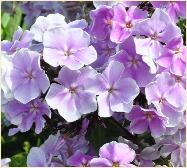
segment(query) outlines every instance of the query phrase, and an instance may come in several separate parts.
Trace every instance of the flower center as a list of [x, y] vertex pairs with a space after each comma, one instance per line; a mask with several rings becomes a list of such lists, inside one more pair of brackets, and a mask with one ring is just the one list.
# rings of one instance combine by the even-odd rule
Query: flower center
[[72, 54], [69, 50], [64, 52], [64, 56], [70, 56]]
[[180, 53], [181, 53], [181, 52], [180, 48], [178, 48], [174, 50], [176, 55]]
[[119, 162], [113, 162], [112, 168], [113, 167], [119, 167]]
[[132, 65], [137, 65], [138, 64], [138, 60], [134, 59], [131, 60]]
[[111, 87], [107, 89], [109, 93], [111, 93], [115, 90], [117, 90], [112, 87], [114, 86], [111, 86]]
[[159, 99], [159, 103], [162, 104], [166, 99], [162, 97]]
[[131, 22], [129, 21], [130, 22], [126, 22], [125, 25], [126, 28], [132, 28], [133, 26]]
[[105, 21], [107, 25], [112, 26], [112, 19], [106, 19]]
[[31, 112], [38, 112], [39, 108], [38, 104], [34, 104], [32, 101], [30, 109]]
[[151, 112], [147, 112], [146, 114], [146, 118], [149, 120], [150, 120], [154, 117], [153, 116]]
[[175, 76], [175, 82], [180, 83], [182, 81], [181, 76]]
[[69, 91], [71, 94], [75, 94], [76, 92], [76, 87], [71, 87], [70, 86]]
[[156, 40], [157, 38], [157, 33], [156, 32], [150, 36], [152, 40]]
[[30, 80], [34, 78], [33, 73], [31, 70], [30, 72], [26, 72], [26, 78]]

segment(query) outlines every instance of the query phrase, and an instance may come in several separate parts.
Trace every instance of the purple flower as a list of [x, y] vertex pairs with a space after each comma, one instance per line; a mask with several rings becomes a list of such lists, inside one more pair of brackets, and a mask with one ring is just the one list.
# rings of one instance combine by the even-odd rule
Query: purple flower
[[13, 124], [19, 126], [16, 128], [14, 128], [9, 131], [9, 135], [12, 135], [18, 132], [19, 131], [24, 132], [29, 131], [32, 126], [34, 122], [35, 124], [35, 131], [38, 135], [41, 132], [44, 127], [45, 121], [46, 120], [42, 117], [46, 114], [49, 118], [51, 114], [51, 112], [47, 104], [39, 99], [37, 98], [26, 104], [23, 104], [16, 100], [13, 100], [7, 103], [4, 108], [5, 115], [8, 120]]
[[136, 157], [135, 162], [138, 167], [152, 167], [156, 164], [152, 161], [155, 160], [156, 160], [160, 158], [160, 154], [161, 155], [159, 150], [160, 146], [159, 147], [156, 143], [155, 145], [147, 147], [146, 147], [138, 154], [136, 154]]
[[78, 20], [71, 22], [68, 24], [66, 23], [65, 18], [64, 16], [58, 13], [54, 14], [50, 14], [46, 17], [42, 16], [39, 16], [36, 20], [36, 21], [32, 26], [30, 30], [34, 35], [34, 40], [38, 41], [39, 42], [43, 42], [43, 37], [45, 32], [50, 29], [57, 27], [61, 27], [65, 29], [68, 28], [78, 28], [85, 29], [83, 28], [87, 27], [87, 23], [84, 19], [80, 20]]
[[9, 167], [9, 162], [11, 162], [11, 159], [9, 158], [3, 158], [5, 159], [1, 159], [1, 167]]
[[[78, 135], [72, 138], [70, 138], [64, 135], [65, 136], [60, 135], [60, 132], [59, 132], [55, 135], [50, 135], [49, 137], [40, 147], [36, 148], [35, 147], [31, 149], [28, 155], [27, 160], [27, 166], [36, 166], [36, 167], [40, 166], [57, 167], [65, 166], [69, 165], [67, 164], [68, 158], [74, 155], [76, 151], [78, 151], [82, 153], [84, 155], [88, 150], [88, 143], [85, 139], [84, 135]], [[41, 155], [41, 157], [37, 157], [40, 155]]]
[[12, 91], [15, 98], [16, 99], [22, 103], [26, 104], [27, 103], [32, 100], [38, 97], [42, 91], [43, 93], [48, 89], [49, 85], [49, 81], [46, 74], [44, 72], [41, 68], [40, 65], [40, 56], [37, 52], [31, 51], [27, 49], [21, 49], [20, 51], [16, 52], [12, 60], [12, 64], [13, 64], [6, 77], [6, 81], [8, 85], [8, 86]]
[[173, 21], [176, 22], [177, 22], [179, 17], [186, 18], [186, 2], [182, 1], [175, 1], [167, 2], [163, 2], [157, 1], [159, 2], [153, 1], [155, 2], [151, 2], [154, 7], [165, 9], [168, 14]]
[[[8, 55], [3, 52], [2, 51], [1, 58], [1, 62], [3, 66], [1, 66], [1, 89], [3, 97], [6, 103], [6, 99], [8, 101], [13, 99], [13, 97], [14, 99], [13, 94], [11, 90], [8, 86], [8, 83], [6, 81], [6, 77], [8, 73], [12, 66], [12, 60], [13, 56], [12, 55]], [[4, 104], [3, 102], [2, 104]]]
[[79, 150], [75, 152], [72, 156], [68, 158], [67, 163], [69, 166], [83, 167], [87, 167], [89, 166], [89, 162], [92, 158], [93, 157], [84, 154], [80, 151]]
[[92, 67], [98, 70], [103, 70], [106, 66], [108, 63], [109, 58], [116, 53], [116, 44], [107, 39], [106, 40], [98, 41], [97, 41], [92, 44], [96, 50], [97, 52], [97, 56], [98, 54], [97, 60], [91, 64]]
[[92, 21], [92, 24], [90, 28], [90, 34], [94, 36], [100, 40], [103, 40], [107, 38], [107, 37], [110, 33], [112, 28], [113, 10], [111, 7], [107, 6], [103, 5], [105, 6], [99, 6], [101, 7], [90, 12], [90, 17]]
[[84, 66], [85, 65], [91, 64], [93, 62], [97, 59], [97, 54], [93, 46], [89, 46], [90, 42], [90, 36], [80, 28], [72, 28], [64, 30], [63, 28], [55, 28], [47, 31], [44, 35], [44, 46], [43, 57], [46, 62], [55, 67], [59, 65], [64, 65], [68, 67], [69, 69], [73, 70], [77, 70]]
[[160, 56], [161, 49], [163, 48], [161, 42], [166, 43], [167, 43], [173, 38], [180, 35], [180, 30], [171, 20], [167, 13], [163, 11], [160, 9], [156, 9], [152, 16], [151, 17], [137, 23], [134, 28], [134, 32], [136, 35], [145, 36], [147, 37], [145, 38], [135, 38], [135, 42], [137, 54], [144, 55], [146, 55], [152, 58], [152, 59], [157, 58]]
[[161, 151], [160, 149], [161, 156], [165, 158], [169, 155], [171, 154], [171, 161], [173, 165], [173, 166], [178, 167], [184, 167], [186, 163], [186, 132], [186, 128], [184, 128], [180, 130], [179, 129], [177, 133], [171, 136], [165, 136], [158, 140], [158, 145], [162, 146], [161, 147]]
[[90, 80], [89, 88], [91, 92], [98, 93], [98, 96], [99, 95], [97, 99], [99, 108], [98, 111], [99, 116], [104, 117], [108, 117], [112, 116], [113, 112], [128, 112], [132, 109], [133, 101], [135, 98], [139, 93], [139, 89], [136, 83], [133, 79], [124, 77], [124, 73], [125, 69], [122, 63], [115, 61], [111, 61], [108, 66], [103, 72], [102, 74], [98, 74], [96, 78], [97, 79]]
[[183, 84], [177, 82], [182, 80], [174, 80], [176, 79], [172, 77], [170, 73], [166, 72], [164, 72], [162, 73], [156, 77], [155, 81], [146, 86], [145, 91], [146, 97], [148, 101], [148, 104], [153, 103], [156, 107], [158, 112], [161, 112], [164, 116], [168, 117], [169, 121], [168, 126], [173, 127], [177, 125], [180, 119], [180, 117], [183, 113], [185, 105], [185, 101], [186, 97], [184, 91]]
[[127, 119], [131, 121], [130, 127], [130, 131], [137, 134], [141, 134], [148, 130], [149, 129], [153, 137], [158, 137], [162, 135], [163, 135], [166, 130], [166, 121], [167, 121], [166, 117], [162, 116], [161, 116], [158, 114], [157, 114], [156, 110], [152, 109], [144, 109], [139, 106], [134, 106], [130, 113], [127, 115]]
[[45, 153], [38, 147], [32, 147], [27, 157], [27, 166], [32, 167], [46, 167], [48, 166], [47, 161], [45, 155]]
[[147, 14], [147, 12], [143, 11], [138, 8], [134, 6], [130, 7], [127, 12], [123, 4], [118, 4], [113, 7], [114, 9], [114, 15], [113, 20], [112, 29], [110, 37], [111, 41], [116, 43], [120, 43], [124, 41], [130, 36], [131, 36], [134, 26], [134, 25], [136, 22], [141, 20], [145, 18]]
[[183, 46], [183, 41], [181, 36], [179, 36], [174, 38], [168, 43], [167, 43], [161, 55], [156, 61], [156, 63], [165, 68], [168, 68], [172, 73], [180, 76], [184, 75], [186, 66], [186, 48], [187, 47]]
[[137, 54], [136, 53], [135, 45], [134, 42], [133, 37], [129, 37], [124, 43], [123, 42], [120, 48], [123, 50], [121, 50], [115, 55], [111, 57], [111, 60], [115, 60], [121, 62], [125, 67], [125, 69], [124, 74], [128, 77], [130, 77], [136, 81], [139, 87], [144, 87], [149, 83], [150, 83], [154, 76], [154, 75], [150, 73], [150, 69], [146, 63], [142, 60], [142, 56]]
[[6, 52], [8, 54], [12, 54], [18, 50], [18, 49], [25, 48], [29, 47], [32, 41], [33, 35], [30, 31], [26, 30], [24, 33], [21, 27], [18, 27], [18, 30], [14, 33], [13, 37], [13, 41], [11, 41], [3, 40], [1, 43], [1, 47], [2, 51]]
[[130, 164], [130, 162], [132, 162], [134, 160], [135, 156], [136, 155], [134, 150], [128, 147], [130, 146], [127, 145], [122, 143], [118, 143], [114, 141], [107, 143], [100, 148], [99, 153], [100, 158], [93, 158], [90, 162], [90, 166], [95, 167], [114, 167], [125, 166], [129, 167], [134, 165]]
[[96, 94], [92, 93], [91, 92], [87, 90], [86, 85], [87, 81], [93, 78], [94, 78], [97, 73], [95, 70], [90, 67], [85, 67], [81, 69], [76, 71], [72, 71], [66, 67], [62, 67], [62, 69], [60, 70], [58, 78], [56, 80], [59, 84], [54, 83], [52, 84], [46, 97], [46, 100], [50, 107], [54, 109], [58, 109], [59, 112], [62, 117], [69, 122], [72, 122], [78, 120], [81, 116], [81, 115], [93, 112], [97, 109]]

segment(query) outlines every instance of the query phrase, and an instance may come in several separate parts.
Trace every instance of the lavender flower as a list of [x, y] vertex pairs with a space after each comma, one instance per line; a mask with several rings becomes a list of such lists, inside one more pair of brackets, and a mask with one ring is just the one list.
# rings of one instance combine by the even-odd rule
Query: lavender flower
[[12, 66], [12, 60], [13, 56], [12, 55], [8, 55], [3, 52], [2, 51], [1, 58], [1, 62], [3, 66], [1, 66], [1, 87], [4, 100], [6, 99], [8, 101], [13, 99], [13, 97], [14, 99], [13, 94], [10, 88], [9, 88], [7, 83], [6, 80], [5, 81], [7, 75], [9, 71]]
[[157, 1], [159, 2], [157, 2], [153, 1], [155, 2], [151, 2], [153, 6], [153, 7], [157, 8], [161, 8], [165, 10], [174, 22], [177, 22], [179, 17], [186, 18], [186, 2], [180, 1], [174, 1], [168, 2], [170, 1], [166, 2], [168, 1], [162, 2]]
[[[69, 164], [66, 162], [70, 162], [71, 164], [71, 158], [75, 156], [76, 151], [78, 151], [82, 153], [84, 155], [88, 150], [88, 142], [85, 140], [84, 135], [81, 134], [72, 138], [70, 138], [65, 136], [63, 137], [59, 132], [55, 135], [50, 135], [49, 137], [40, 147], [36, 148], [37, 147], [31, 148], [31, 149], [28, 155], [27, 160], [27, 166], [40, 166], [57, 167], [66, 166]], [[38, 155], [41, 155], [41, 157], [38, 157]], [[69, 157], [70, 159], [70, 160], [68, 159]]]
[[134, 27], [134, 32], [136, 35], [145, 36], [147, 37], [145, 38], [135, 38], [135, 42], [137, 54], [144, 55], [146, 55], [152, 58], [153, 59], [158, 58], [160, 55], [161, 50], [163, 47], [161, 43], [159, 42], [167, 43], [173, 38], [176, 36], [178, 36], [181, 34], [180, 30], [171, 20], [167, 13], [163, 11], [160, 9], [156, 9], [152, 16], [151, 17], [137, 23]]
[[73, 70], [77, 70], [84, 66], [84, 65], [88, 65], [95, 61], [97, 58], [97, 54], [93, 46], [89, 46], [90, 40], [90, 36], [80, 28], [73, 28], [65, 30], [62, 28], [55, 28], [47, 31], [44, 35], [44, 46], [43, 57], [46, 62], [55, 67], [59, 65], [64, 65], [68, 67], [69, 69]]
[[180, 130], [179, 129], [177, 133], [171, 136], [166, 136], [161, 138], [157, 140], [158, 145], [162, 146], [160, 152], [163, 158], [167, 157], [170, 153], [171, 155], [171, 161], [173, 165], [173, 166], [177, 167], [181, 167], [185, 166], [186, 147], [186, 137], [185, 139], [186, 128], [184, 128]]
[[1, 167], [9, 167], [9, 162], [11, 162], [11, 159], [9, 158], [3, 158], [5, 159], [1, 159]]
[[79, 28], [83, 29], [87, 27], [87, 23], [84, 19], [78, 20], [71, 22], [68, 24], [66, 23], [65, 18], [64, 16], [58, 13], [54, 14], [50, 14], [46, 17], [42, 16], [39, 16], [36, 20], [36, 22], [32, 25], [30, 30], [34, 35], [34, 40], [39, 42], [43, 42], [43, 38], [44, 34], [46, 31], [56, 27], [61, 27], [65, 29], [68, 28]]
[[97, 158], [93, 158], [90, 162], [90, 166], [95, 167], [114, 167], [125, 166], [129, 167], [134, 165], [130, 164], [134, 159], [135, 157], [135, 151], [132, 149], [127, 145], [122, 143], [118, 143], [114, 141], [107, 143], [100, 148], [99, 155], [101, 157]]
[[90, 67], [85, 67], [81, 69], [76, 71], [72, 71], [66, 67], [62, 67], [62, 68], [57, 79], [56, 80], [59, 84], [54, 83], [52, 84], [46, 97], [46, 100], [50, 107], [54, 109], [58, 109], [59, 112], [62, 117], [69, 122], [72, 122], [78, 120], [81, 116], [81, 115], [93, 112], [97, 109], [96, 97], [96, 93], [94, 94], [87, 90], [86, 85], [87, 81], [93, 78], [95, 78], [96, 72]]
[[9, 135], [12, 135], [18, 132], [18, 131], [25, 132], [29, 130], [32, 126], [34, 122], [35, 124], [35, 131], [38, 135], [41, 132], [44, 127], [45, 121], [46, 120], [42, 117], [46, 114], [49, 118], [51, 114], [51, 112], [47, 104], [39, 99], [37, 98], [26, 104], [23, 104], [16, 100], [13, 100], [7, 103], [4, 108], [5, 115], [8, 120], [13, 124], [19, 126], [16, 128], [14, 128], [9, 131]]
[[112, 116], [113, 112], [128, 112], [132, 109], [133, 101], [135, 98], [139, 93], [139, 89], [136, 83], [133, 79], [124, 77], [124, 73], [125, 69], [123, 65], [119, 62], [115, 61], [111, 61], [108, 66], [103, 72], [102, 74], [98, 74], [95, 80], [90, 81], [89, 87], [90, 91], [91, 91], [98, 94], [99, 95], [97, 99], [99, 108], [98, 111], [99, 116], [104, 117], [108, 117]]
[[40, 66], [40, 55], [36, 52], [31, 51], [28, 49], [22, 49], [16, 53], [15, 54], [12, 60], [12, 64], [13, 64], [5, 78], [9, 88], [11, 89], [15, 98], [16, 99], [22, 103], [26, 104], [27, 103], [32, 100], [38, 97], [42, 91], [43, 93], [48, 89], [49, 85], [49, 81], [46, 75], [43, 71]]
[[156, 63], [165, 68], [169, 69], [173, 74], [181, 76], [185, 73], [186, 63], [186, 49], [184, 45], [183, 47], [183, 41], [181, 36], [177, 36], [179, 37], [175, 37], [168, 43], [167, 43], [163, 51], [162, 52], [161, 56], [156, 60]]
[[138, 21], [139, 21], [145, 18], [147, 14], [146, 12], [141, 10], [138, 8], [134, 6], [130, 7], [127, 12], [123, 4], [118, 4], [113, 7], [114, 9], [114, 15], [113, 20], [112, 29], [110, 37], [111, 41], [115, 42], [116, 43], [120, 43], [126, 40], [131, 34], [133, 30], [134, 24]]
[[72, 156], [68, 158], [67, 163], [69, 166], [75, 166], [79, 167], [84, 166], [82, 167], [87, 167], [89, 166], [89, 162], [92, 158], [93, 157], [84, 154], [80, 151], [79, 150], [75, 152]]
[[96, 50], [97, 52], [97, 56], [98, 54], [97, 60], [91, 64], [92, 67], [98, 70], [103, 70], [106, 66], [108, 63], [110, 57], [116, 53], [116, 44], [112, 42], [108, 39], [100, 41], [98, 40], [93, 43], [92, 44]]
[[160, 112], [167, 117], [168, 117], [169, 121], [168, 126], [169, 126], [173, 127], [177, 125], [180, 119], [180, 117], [183, 113], [184, 109], [184, 103], [185, 102], [181, 101], [181, 97], [184, 101], [185, 98], [183, 90], [181, 86], [176, 83], [178, 81], [173, 79], [169, 73], [165, 72], [164, 72], [157, 76], [157, 77], [155, 81], [151, 83], [145, 88], [145, 92], [147, 100], [148, 100], [148, 104], [153, 103], [156, 107], [158, 112]]
[[33, 35], [30, 31], [26, 30], [24, 33], [21, 27], [18, 27], [18, 30], [14, 33], [13, 37], [13, 41], [11, 41], [3, 40], [1, 43], [1, 47], [2, 51], [6, 52], [8, 54], [12, 54], [18, 50], [18, 49], [25, 48], [29, 47], [32, 41]]
[[109, 37], [112, 27], [113, 13], [113, 9], [111, 7], [107, 6], [104, 5], [97, 9], [90, 12], [90, 17], [92, 21], [92, 24], [90, 30], [91, 35], [92, 35], [99, 39], [99, 40], [103, 40], [107, 38], [108, 35]]
[[130, 131], [134, 133], [141, 134], [145, 132], [145, 131], [149, 129], [153, 137], [158, 137], [162, 135], [163, 135], [166, 130], [166, 124], [167, 118], [158, 114], [157, 114], [156, 110], [152, 109], [144, 109], [139, 106], [134, 106], [130, 113], [127, 115], [127, 119], [131, 121], [130, 127]]
[[[125, 76], [130, 77], [136, 81], [139, 87], [144, 87], [149, 83], [150, 83], [154, 76], [154, 74], [151, 74], [150, 69], [146, 63], [142, 60], [142, 56], [138, 54], [136, 54], [136, 51], [133, 37], [130, 37], [121, 45], [120, 49], [122, 49], [115, 55], [111, 57], [111, 60], [115, 60], [121, 62], [125, 66], [125, 70], [124, 72]], [[140, 70], [141, 68], [141, 72]]]

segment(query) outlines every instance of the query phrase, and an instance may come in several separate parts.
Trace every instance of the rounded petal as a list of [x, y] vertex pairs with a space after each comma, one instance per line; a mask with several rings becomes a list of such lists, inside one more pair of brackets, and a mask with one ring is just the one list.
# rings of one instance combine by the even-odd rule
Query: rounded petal
[[108, 160], [104, 158], [93, 158], [90, 162], [90, 166], [93, 167], [111, 167], [112, 165], [112, 163]]
[[154, 120], [153, 118], [149, 124], [150, 129], [151, 133], [152, 136], [156, 138], [161, 136], [162, 135], [163, 135], [166, 130], [166, 127], [164, 123], [161, 119], [157, 118], [154, 118]]
[[133, 101], [139, 93], [140, 92], [139, 89], [138, 85], [136, 84], [135, 80], [134, 80], [130, 78], [124, 78], [119, 80], [115, 83], [114, 88], [118, 89], [117, 90], [116, 93], [114, 90], [114, 94], [115, 92], [124, 102], [128, 103]]
[[114, 141], [113, 141], [109, 143], [107, 143], [100, 148], [99, 153], [100, 157], [105, 158], [113, 162], [118, 162], [120, 164], [127, 164], [133, 161], [135, 157], [135, 151], [130, 148], [127, 144], [122, 143], [118, 143]]
[[14, 90], [14, 95], [15, 99], [16, 99], [22, 103], [25, 104], [34, 99], [38, 97], [39, 96], [41, 91], [40, 90], [35, 80], [33, 79], [25, 81], [23, 81], [23, 83], [19, 86], [17, 86]]
[[97, 110], [97, 105], [96, 98], [95, 94], [93, 94], [85, 91], [83, 92], [79, 92], [76, 97], [75, 99], [75, 103], [78, 110], [81, 114], [87, 114], [93, 112]]
[[87, 65], [88, 65], [94, 62], [97, 58], [97, 53], [94, 47], [92, 46], [88, 46], [90, 47], [81, 50], [75, 53], [75, 57], [77, 57], [77, 58], [82, 64]]
[[108, 117], [112, 116], [113, 112], [111, 111], [109, 101], [108, 92], [103, 92], [105, 93], [100, 94], [98, 98], [97, 97], [98, 105], [98, 115], [101, 117]]
[[141, 134], [145, 132], [148, 128], [148, 123], [146, 119], [138, 119], [136, 120], [131, 122], [130, 127], [131, 132], [138, 134]]
[[45, 154], [39, 147], [35, 147], [31, 148], [31, 149], [27, 157], [27, 166], [30, 167], [46, 167], [48, 166], [47, 163], [46, 159]]
[[120, 79], [123, 74], [125, 68], [124, 68], [123, 64], [117, 61], [111, 61], [107, 67], [104, 71], [103, 74], [106, 78], [107, 79], [108, 79], [109, 84], [113, 85], [114, 83]]

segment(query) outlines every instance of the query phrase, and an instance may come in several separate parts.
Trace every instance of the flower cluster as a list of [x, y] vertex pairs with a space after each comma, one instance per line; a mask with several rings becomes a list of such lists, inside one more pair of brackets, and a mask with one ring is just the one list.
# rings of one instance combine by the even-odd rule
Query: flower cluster
[[[32, 24], [30, 30], [23, 31], [21, 27], [14, 33], [12, 41], [3, 40], [1, 44], [2, 52], [2, 106], [7, 120], [16, 127], [9, 130], [9, 135], [13, 135], [18, 132], [25, 132], [31, 129], [34, 123], [36, 135], [41, 133], [47, 123], [46, 118], [50, 119], [56, 113], [65, 122], [69, 124], [83, 119], [81, 130], [74, 136], [59, 132], [51, 136], [39, 147], [32, 147], [27, 158], [27, 166], [52, 166], [106, 166], [111, 167], [128, 166], [152, 166], [156, 164], [153, 160], [170, 157], [170, 161], [173, 166], [185, 166], [185, 130], [186, 84], [186, 51], [181, 30], [177, 23], [182, 19], [185, 19], [185, 2], [94, 2], [95, 9], [90, 11], [88, 22], [84, 19], [70, 21], [63, 15], [57, 1], [54, 7], [49, 4], [42, 6], [38, 1], [34, 6], [27, 2], [21, 7], [27, 15], [25, 19], [28, 24], [33, 17], [37, 17], [36, 21]], [[109, 117], [113, 119], [134, 138], [117, 140], [118, 136], [112, 141], [108, 139], [100, 148], [98, 156], [87, 136], [93, 117], [102, 120]], [[49, 12], [49, 15], [43, 15], [40, 8], [45, 8], [56, 12]], [[147, 142], [141, 135], [149, 136], [154, 143]], [[30, 5], [35, 9], [30, 16]]]

